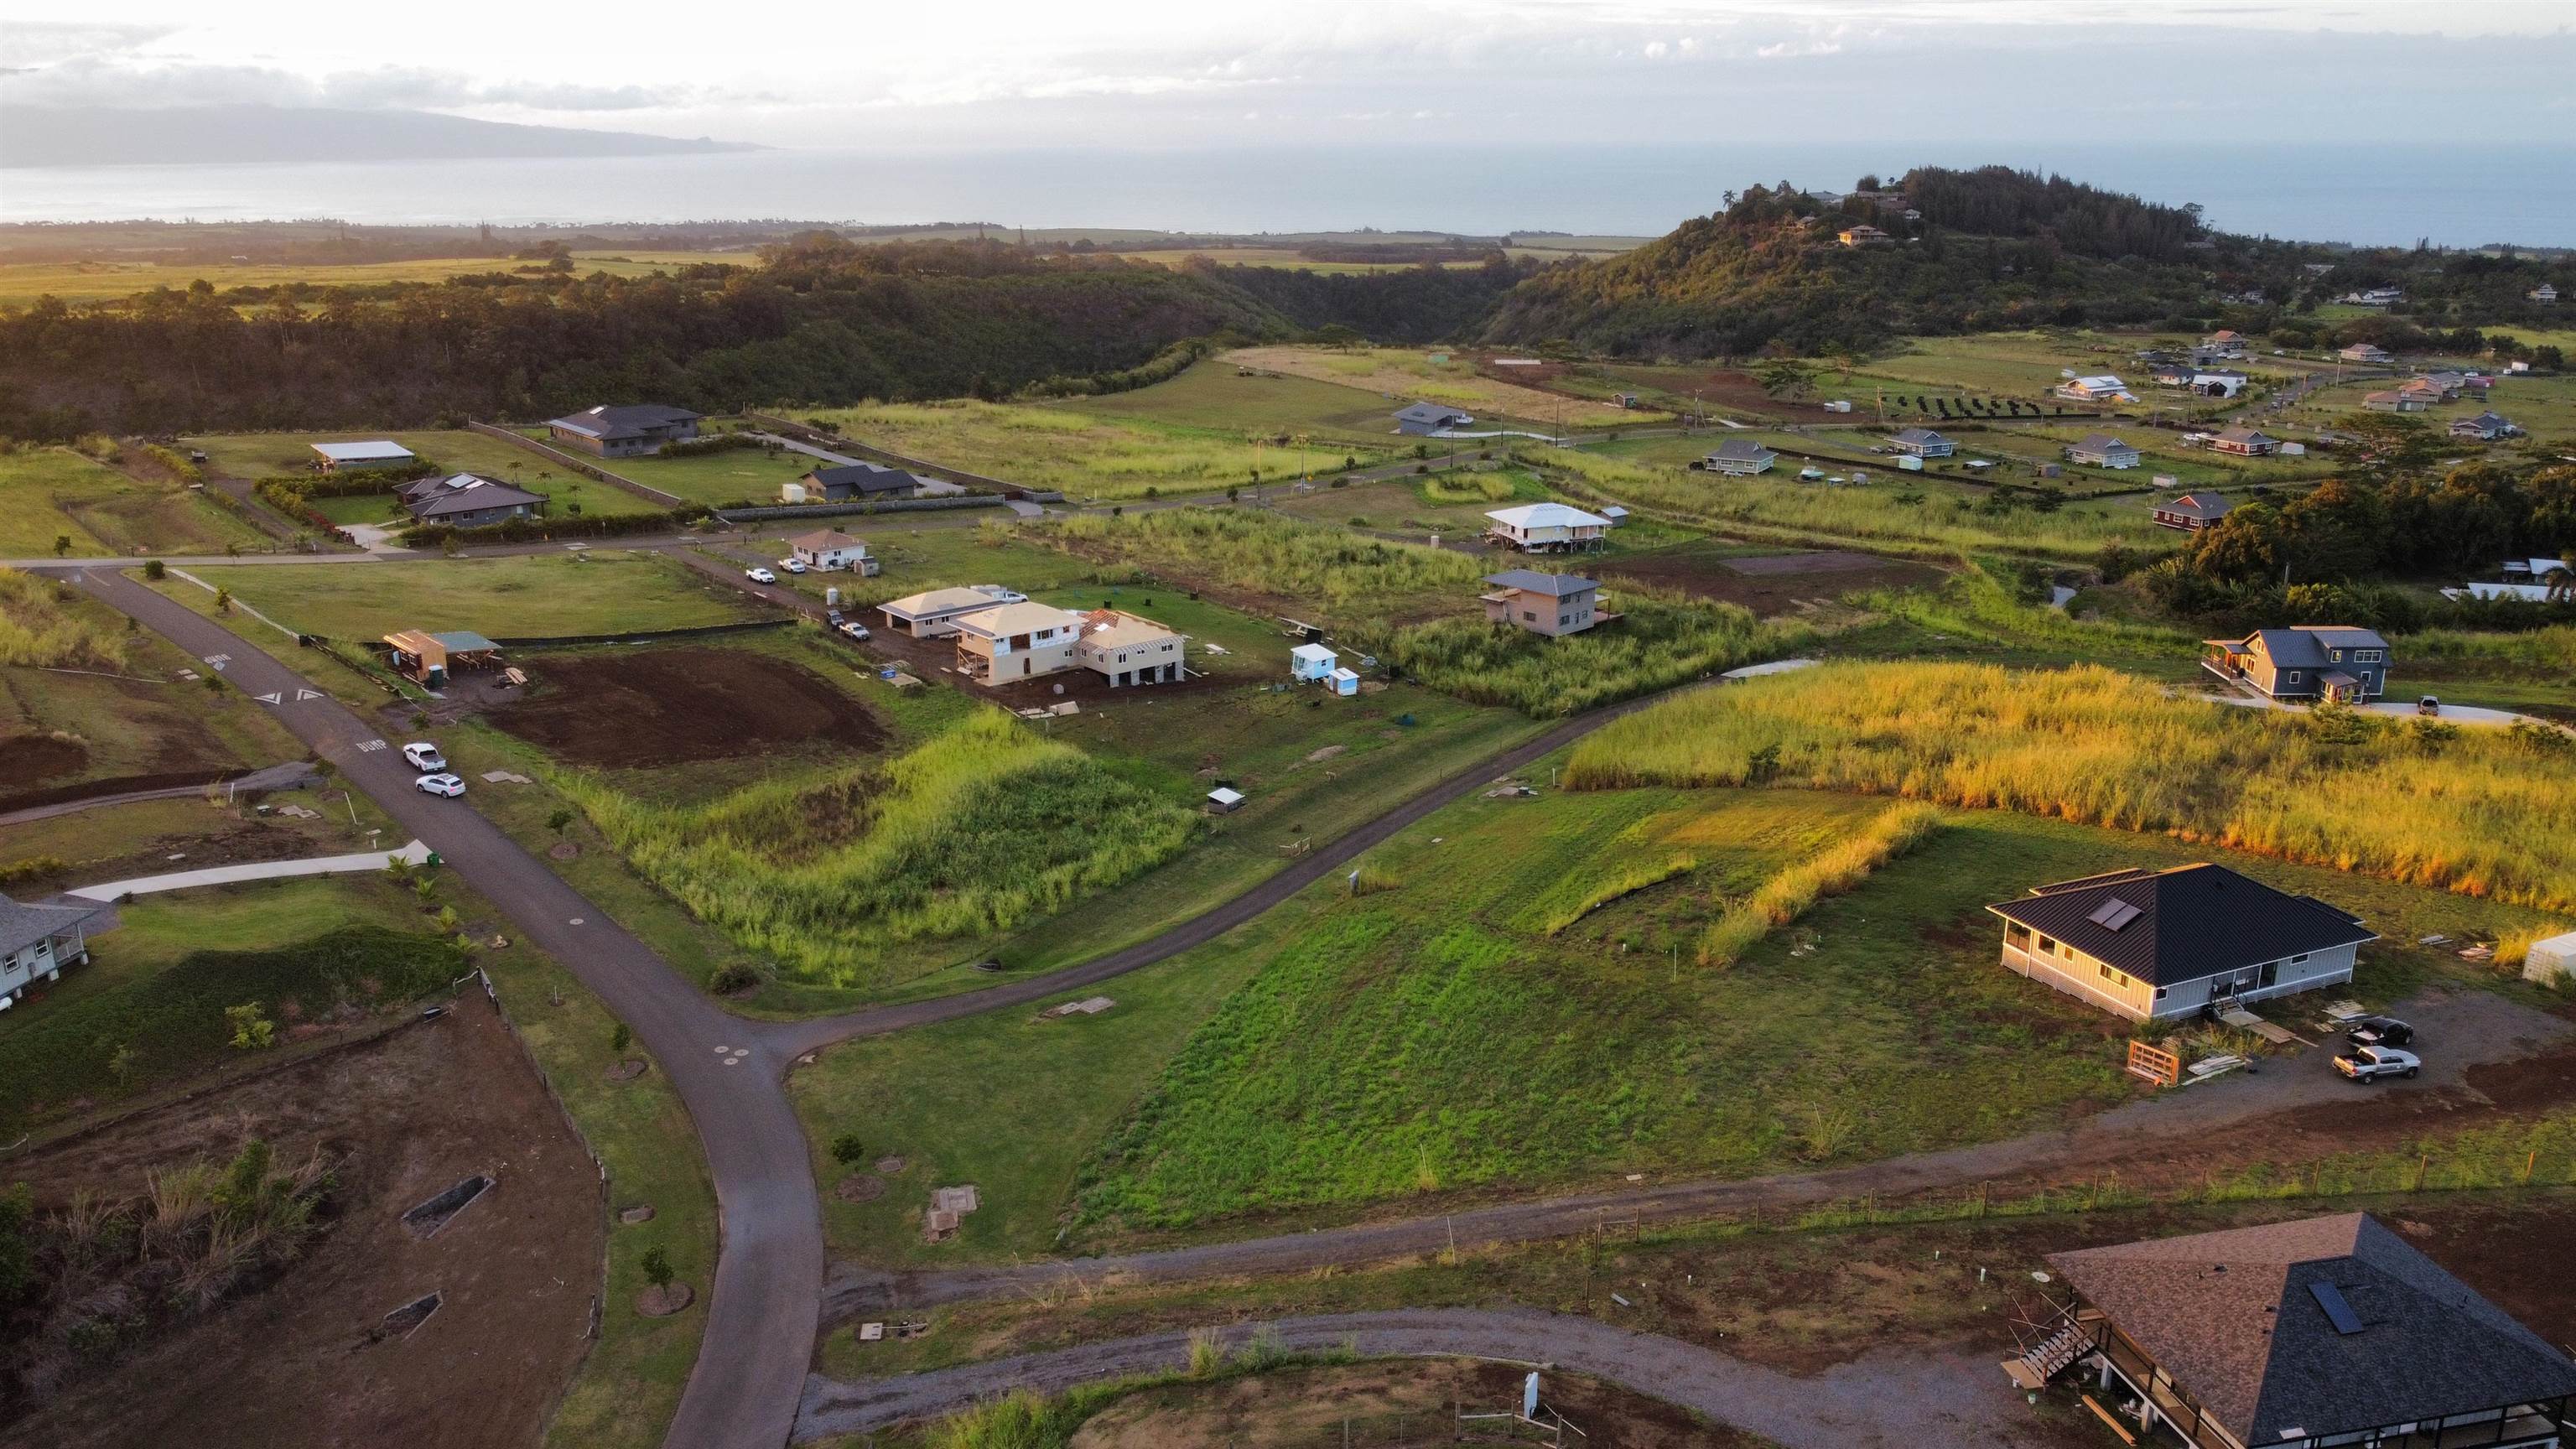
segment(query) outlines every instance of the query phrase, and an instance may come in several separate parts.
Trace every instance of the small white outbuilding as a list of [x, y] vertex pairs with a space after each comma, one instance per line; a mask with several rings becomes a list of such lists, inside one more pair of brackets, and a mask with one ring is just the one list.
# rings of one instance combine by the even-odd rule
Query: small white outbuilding
[[1329, 683], [1334, 693], [1340, 696], [1356, 696], [1359, 691], [1359, 676], [1352, 670], [1345, 668], [1334, 668], [1329, 675]]
[[1336, 652], [1322, 644], [1300, 644], [1291, 650], [1291, 677], [1301, 682], [1314, 682], [1328, 679], [1335, 670], [1338, 662]]
[[2528, 949], [2522, 974], [2524, 979], [2548, 985], [2562, 979], [2576, 979], [2576, 932], [2569, 932], [2533, 943]]

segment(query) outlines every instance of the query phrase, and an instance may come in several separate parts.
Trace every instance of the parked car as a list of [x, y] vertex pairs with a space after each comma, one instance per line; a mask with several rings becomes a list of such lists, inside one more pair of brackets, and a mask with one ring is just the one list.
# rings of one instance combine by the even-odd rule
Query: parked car
[[850, 620], [840, 624], [838, 630], [853, 640], [864, 641], [871, 637], [870, 631], [866, 625], [856, 620]]
[[789, 574], [801, 575], [808, 571], [808, 567], [802, 560], [792, 557], [778, 560], [778, 568]]
[[2416, 1077], [2420, 1068], [2420, 1060], [2410, 1053], [2383, 1046], [2358, 1045], [2334, 1058], [2334, 1067], [2341, 1074], [2357, 1082], [2368, 1083], [2387, 1076]]
[[773, 585], [778, 581], [774, 572], [766, 567], [756, 566], [746, 570], [745, 575], [752, 582], [764, 585]]
[[417, 788], [425, 793], [451, 798], [461, 797], [465, 792], [465, 785], [461, 778], [451, 773], [437, 773], [422, 776], [416, 781]]
[[420, 741], [406, 744], [402, 750], [403, 758], [417, 771], [423, 773], [441, 772], [447, 768], [447, 764], [438, 748], [430, 742]]
[[826, 609], [826, 619], [829, 626], [836, 629], [845, 621], [845, 613], [837, 607], [831, 607]]
[[2407, 1023], [2391, 1017], [2375, 1015], [2361, 1018], [2348, 1029], [2347, 1037], [2354, 1045], [2401, 1047], [2411, 1046], [2415, 1036], [2414, 1029]]
[[2438, 696], [2426, 695], [2419, 697], [2417, 711], [2419, 715], [2438, 716], [2441, 708]]

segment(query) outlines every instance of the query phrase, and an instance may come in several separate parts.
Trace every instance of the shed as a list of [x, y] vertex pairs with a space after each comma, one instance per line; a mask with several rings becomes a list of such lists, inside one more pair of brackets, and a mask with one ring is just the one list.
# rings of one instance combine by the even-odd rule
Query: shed
[[2569, 932], [2533, 943], [2527, 950], [2523, 972], [2524, 979], [2547, 984], [2554, 980], [2576, 979], [2576, 932]]
[[1354, 696], [1358, 693], [1359, 677], [1355, 672], [1347, 668], [1334, 668], [1328, 677], [1329, 684], [1335, 694], [1342, 696]]
[[316, 467], [325, 472], [352, 471], [406, 467], [419, 462], [413, 451], [391, 440], [314, 443], [311, 448], [317, 459]]
[[1301, 644], [1291, 650], [1291, 676], [1301, 682], [1313, 682], [1330, 678], [1338, 664], [1336, 651], [1318, 644]]
[[1245, 803], [1246, 798], [1241, 792], [1229, 787], [1219, 787], [1206, 793], [1204, 809], [1209, 814], [1233, 813]]

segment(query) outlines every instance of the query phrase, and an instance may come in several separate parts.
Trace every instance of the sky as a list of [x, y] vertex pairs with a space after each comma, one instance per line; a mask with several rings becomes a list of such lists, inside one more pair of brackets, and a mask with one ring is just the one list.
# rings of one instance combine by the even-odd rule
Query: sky
[[1781, 0], [1769, 4], [1634, 0], [1149, 0], [768, 5], [733, 19], [722, 6], [444, 3], [433, 7], [286, 2], [215, 8], [197, 0], [11, 0], [0, 28], [0, 106], [229, 103], [424, 108], [472, 117], [805, 147], [955, 150], [1093, 147], [1176, 149], [1382, 144], [1609, 145], [1774, 138], [1801, 142], [2206, 140], [2219, 147], [2371, 136], [2456, 136], [2469, 166], [2482, 139], [2576, 136], [2576, 0], [2485, 0], [2469, 6], [2390, 0]]

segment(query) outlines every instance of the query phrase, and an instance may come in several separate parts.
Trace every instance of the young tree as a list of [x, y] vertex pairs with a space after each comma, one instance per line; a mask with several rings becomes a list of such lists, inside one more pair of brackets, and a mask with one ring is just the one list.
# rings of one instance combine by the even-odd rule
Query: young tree
[[574, 811], [560, 807], [551, 812], [547, 820], [548, 828], [559, 835], [563, 834], [575, 818]]
[[264, 1016], [261, 1003], [255, 1001], [225, 1008], [225, 1018], [232, 1032], [230, 1044], [234, 1049], [243, 1051], [264, 1050], [274, 1046], [275, 1023]]
[[627, 1050], [633, 1039], [631, 1028], [625, 1023], [621, 1021], [614, 1026], [611, 1038], [612, 1051], [621, 1054]]
[[836, 1136], [831, 1143], [831, 1151], [835, 1161], [846, 1167], [854, 1167], [866, 1157], [866, 1149], [860, 1136], [854, 1132], [845, 1132]]
[[647, 1249], [642, 1256], [639, 1267], [647, 1281], [657, 1290], [666, 1289], [674, 1278], [674, 1270], [664, 1249], [658, 1246]]

